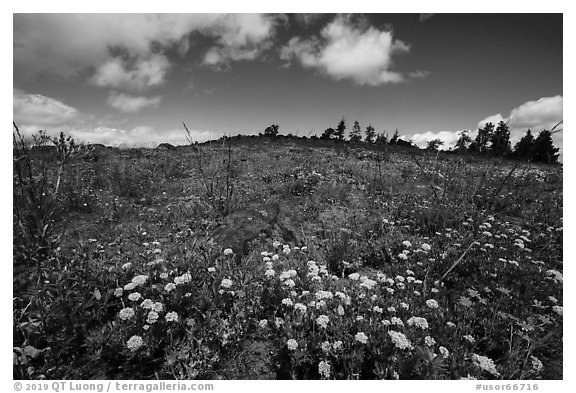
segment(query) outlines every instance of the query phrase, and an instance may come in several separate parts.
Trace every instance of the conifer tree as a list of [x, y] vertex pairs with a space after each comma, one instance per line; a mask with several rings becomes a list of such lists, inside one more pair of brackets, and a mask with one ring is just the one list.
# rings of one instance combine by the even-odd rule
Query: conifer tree
[[519, 142], [517, 142], [514, 148], [513, 157], [522, 160], [531, 160], [533, 152], [535, 141], [530, 129], [528, 129], [525, 135], [521, 138]]
[[503, 121], [500, 121], [497, 126], [495, 130], [490, 134], [490, 151], [494, 156], [499, 157], [507, 156], [511, 152], [510, 141], [510, 133], [509, 129], [508, 124]]
[[338, 124], [335, 131], [334, 135], [339, 141], [343, 141], [346, 128], [346, 126], [344, 118], [342, 118], [340, 122]]
[[326, 129], [321, 136], [320, 139], [324, 140], [328, 140], [332, 139], [336, 131], [332, 128], [330, 127]]
[[387, 144], [388, 140], [387, 135], [384, 134], [386, 133], [379, 133], [376, 137], [375, 144], [379, 145], [383, 145]]
[[352, 129], [350, 133], [350, 137], [349, 141], [353, 143], [357, 143], [361, 141], [362, 138], [361, 133], [361, 129], [358, 121], [355, 121]]
[[466, 151], [471, 143], [472, 143], [472, 139], [471, 138], [468, 134], [469, 130], [464, 130], [459, 132], [459, 138], [456, 143], [455, 147], [457, 151]]
[[273, 124], [265, 129], [264, 135], [267, 136], [272, 136], [274, 137], [278, 135], [279, 127], [279, 125], [275, 125]]
[[476, 137], [473, 144], [471, 146], [471, 151], [476, 151], [482, 153], [488, 153], [488, 144], [494, 131], [494, 125], [490, 122], [485, 124], [484, 128], [479, 129]]
[[532, 157], [532, 162], [541, 162], [550, 164], [557, 163], [559, 155], [559, 148], [554, 147], [553, 141], [551, 135], [552, 135], [551, 131], [547, 130], [542, 130], [534, 141], [534, 147]]
[[427, 142], [427, 150], [438, 150], [440, 146], [441, 146], [445, 143], [442, 140], [437, 138], [438, 139], [434, 139]]
[[397, 144], [398, 141], [400, 136], [399, 133], [398, 129], [396, 129], [393, 135], [390, 139], [389, 143], [392, 144]]
[[368, 143], [374, 143], [374, 139], [376, 135], [374, 127], [373, 127], [370, 125], [368, 125], [365, 131], [365, 141]]

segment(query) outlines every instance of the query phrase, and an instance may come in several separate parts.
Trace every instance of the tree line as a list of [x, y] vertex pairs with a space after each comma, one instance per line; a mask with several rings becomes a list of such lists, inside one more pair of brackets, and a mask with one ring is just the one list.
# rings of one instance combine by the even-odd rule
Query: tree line
[[[510, 140], [510, 130], [507, 122], [501, 121], [496, 125], [490, 122], [486, 123], [484, 127], [479, 129], [475, 139], [471, 138], [468, 130], [460, 131], [455, 147], [451, 151], [461, 153], [469, 153], [534, 162], [557, 164], [559, 156], [559, 148], [555, 147], [552, 138], [552, 130], [541, 130], [535, 138], [530, 129], [526, 133], [512, 148]], [[415, 147], [412, 142], [403, 140], [397, 128], [390, 138], [387, 133], [377, 133], [373, 125], [368, 125], [363, 132], [358, 121], [355, 121], [348, 136], [348, 140], [345, 139], [346, 123], [343, 117], [335, 128], [329, 127], [318, 137], [314, 135], [310, 139], [330, 140], [353, 143], [367, 143], [379, 145], [388, 144], [410, 147]], [[438, 138], [427, 142], [426, 150], [438, 150], [444, 142]], [[271, 125], [265, 129], [264, 136], [277, 136], [279, 131], [279, 125]]]
[[468, 152], [497, 157], [502, 157], [525, 161], [547, 163], [552, 164], [558, 162], [559, 154], [559, 148], [555, 147], [552, 138], [552, 130], [541, 130], [535, 138], [529, 128], [526, 133], [512, 148], [510, 140], [510, 132], [508, 124], [501, 120], [496, 126], [492, 122], [485, 123], [484, 128], [479, 128], [478, 132], [474, 140], [468, 135], [468, 131], [461, 131], [455, 147], [455, 151], [468, 151]]
[[[372, 125], [368, 125], [363, 132], [359, 123], [356, 119], [348, 136], [348, 140], [345, 139], [345, 134], [347, 126], [344, 118], [342, 118], [335, 128], [330, 127], [325, 130], [320, 137], [313, 135], [311, 139], [329, 140], [353, 143], [367, 143], [380, 145], [387, 144], [393, 144], [408, 147], [415, 147], [410, 141], [406, 141], [401, 138], [397, 128], [390, 139], [386, 133], [377, 133], [375, 129]], [[273, 124], [265, 129], [263, 136], [271, 136], [273, 137], [278, 135], [279, 125]]]

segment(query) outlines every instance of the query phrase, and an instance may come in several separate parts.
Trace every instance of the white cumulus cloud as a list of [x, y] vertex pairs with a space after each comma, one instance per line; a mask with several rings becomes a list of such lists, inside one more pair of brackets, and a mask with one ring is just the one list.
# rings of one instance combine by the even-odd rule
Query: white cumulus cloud
[[509, 117], [511, 126], [515, 128], [531, 128], [539, 131], [541, 129], [546, 128], [550, 129], [552, 127], [563, 118], [563, 97], [559, 95], [555, 96], [541, 98], [537, 100], [527, 102], [512, 110]]
[[78, 117], [79, 113], [77, 109], [66, 104], [54, 98], [38, 94], [30, 94], [18, 89], [13, 89], [13, 115], [14, 121], [18, 124], [39, 124], [43, 126], [52, 125], [60, 125], [68, 122]]
[[160, 103], [163, 98], [159, 96], [151, 97], [137, 96], [133, 96], [122, 93], [112, 91], [108, 97], [107, 101], [108, 105], [122, 112], [128, 113], [132, 113], [137, 112], [145, 108], [156, 108]]
[[226, 64], [230, 61], [249, 60], [255, 60], [265, 50], [271, 47], [275, 24], [283, 22], [276, 17], [260, 14], [230, 14], [222, 17], [214, 27], [214, 31], [213, 35], [217, 37], [215, 44], [208, 51], [204, 57], [204, 64], [212, 66], [219, 66]]
[[[28, 79], [37, 75], [50, 73], [63, 77], [76, 77], [96, 69], [95, 80], [102, 84], [109, 85], [118, 79], [125, 81], [126, 74], [137, 72], [140, 66], [159, 66], [166, 72], [166, 57], [159, 63], [159, 55], [166, 54], [168, 49], [174, 49], [180, 56], [184, 56], [192, 46], [191, 34], [199, 34], [213, 41], [210, 51], [217, 51], [221, 56], [221, 61], [253, 59], [260, 53], [264, 44], [268, 46], [275, 25], [281, 21], [271, 15], [255, 14], [140, 14], [15, 14], [13, 48], [15, 79]], [[137, 65], [124, 64], [114, 56], [119, 52], [136, 61]], [[164, 75], [158, 70], [158, 75]]]
[[51, 73], [66, 77], [76, 75], [81, 71], [107, 63], [111, 56], [111, 49], [121, 49], [134, 58], [147, 59], [160, 48], [176, 46], [186, 48], [185, 44], [191, 31], [209, 28], [220, 16], [208, 14], [14, 14], [14, 66], [17, 74], [22, 77], [28, 77], [43, 73]]
[[[93, 116], [81, 112], [77, 109], [57, 99], [39, 94], [30, 94], [18, 89], [13, 90], [13, 110], [14, 120], [23, 136], [28, 137], [36, 134], [40, 130], [45, 130], [47, 135], [57, 137], [61, 131], [68, 136], [72, 136], [77, 142], [92, 143], [100, 143], [112, 146], [147, 147], [155, 147], [158, 143], [167, 142], [177, 145], [188, 144], [184, 128], [172, 129], [165, 129], [144, 125], [124, 129], [120, 128], [110, 127], [105, 119], [97, 119]], [[114, 92], [108, 98], [109, 104], [117, 106], [117, 109], [128, 111], [136, 111], [144, 107], [157, 105], [162, 97], [136, 97]], [[193, 139], [200, 142], [219, 138], [224, 133], [207, 130], [201, 130], [190, 127]]]
[[[409, 52], [410, 47], [402, 41], [394, 38], [392, 32], [379, 30], [362, 22], [355, 24], [350, 17], [339, 15], [324, 27], [319, 38], [302, 39], [294, 36], [281, 50], [280, 57], [288, 61], [295, 59], [304, 67], [318, 69], [323, 73], [337, 80], [348, 79], [359, 85], [367, 85], [376, 86], [387, 83], [397, 83], [405, 81], [407, 76], [399, 72], [392, 70], [394, 56], [400, 54]], [[419, 72], [412, 74], [416, 77], [423, 77], [426, 73]]]
[[427, 147], [427, 143], [432, 140], [439, 139], [445, 143], [439, 147], [442, 150], [447, 150], [454, 147], [456, 143], [459, 138], [460, 131], [442, 131], [436, 132], [428, 131], [424, 133], [419, 133], [414, 135], [410, 138], [414, 144], [421, 148]]
[[[501, 120], [507, 122], [510, 130], [510, 138], [512, 146], [530, 129], [535, 136], [544, 129], [551, 130], [557, 123], [563, 119], [563, 97], [560, 95], [549, 97], [543, 97], [536, 100], [526, 102], [511, 110], [510, 114], [506, 118], [499, 114], [488, 116], [477, 124], [479, 128], [483, 128], [486, 122], [491, 122], [496, 125]], [[562, 150], [563, 144], [562, 132], [553, 134], [553, 140], [556, 146]]]
[[485, 124], [487, 123], [491, 123], [496, 126], [500, 121], [506, 121], [503, 116], [499, 113], [497, 114], [491, 115], [478, 122], [477, 127], [480, 128], [484, 128]]
[[135, 90], [140, 90], [161, 85], [165, 82], [165, 77], [170, 65], [168, 59], [163, 55], [154, 54], [145, 59], [137, 59], [131, 63], [124, 61], [118, 57], [112, 58], [97, 68], [96, 72], [91, 81], [94, 84], [103, 87], [125, 88]]
[[[92, 128], [72, 128], [66, 132], [80, 142], [91, 143], [100, 143], [109, 146], [132, 147], [156, 147], [158, 144], [166, 142], [175, 145], [184, 145], [188, 144], [185, 133], [183, 129], [176, 129], [162, 130], [149, 126], [142, 125], [129, 129], [122, 129], [103, 126]], [[195, 141], [201, 142], [219, 137], [216, 133], [206, 130], [190, 130]]]

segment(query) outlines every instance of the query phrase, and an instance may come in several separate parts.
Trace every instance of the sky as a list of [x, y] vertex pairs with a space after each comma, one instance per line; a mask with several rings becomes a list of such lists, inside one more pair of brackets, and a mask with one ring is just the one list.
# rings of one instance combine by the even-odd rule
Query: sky
[[[187, 141], [182, 122], [186, 122], [196, 141], [216, 139], [223, 135], [258, 134], [271, 124], [279, 124], [281, 134], [318, 135], [344, 118], [350, 130], [357, 119], [363, 130], [370, 124], [379, 132], [398, 133], [422, 147], [430, 139], [441, 138], [446, 149], [454, 145], [460, 130], [471, 130], [471, 137], [487, 121], [508, 121], [513, 144], [530, 128], [534, 134], [563, 120], [563, 14], [188, 14], [13, 14], [13, 119], [26, 136], [42, 129], [53, 135], [62, 131], [80, 141], [118, 146], [154, 146], [163, 142], [183, 145]], [[562, 132], [554, 134], [555, 145], [562, 147]]]

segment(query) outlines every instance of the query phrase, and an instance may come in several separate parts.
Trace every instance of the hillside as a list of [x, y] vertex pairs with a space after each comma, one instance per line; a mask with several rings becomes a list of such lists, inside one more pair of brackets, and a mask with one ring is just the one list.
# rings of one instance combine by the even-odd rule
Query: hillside
[[39, 158], [24, 154], [14, 167], [14, 352], [14, 370], [16, 378], [83, 379], [195, 379], [325, 378], [450, 379], [562, 379], [563, 167], [425, 153], [412, 149], [368, 150], [361, 146], [258, 137], [163, 149], [100, 149], [72, 158], [65, 164], [57, 194], [58, 163], [49, 152]]

